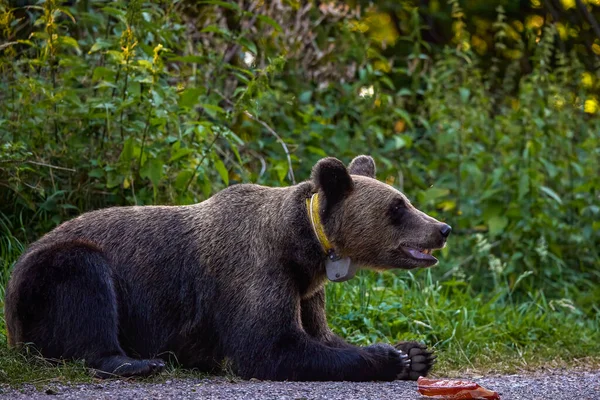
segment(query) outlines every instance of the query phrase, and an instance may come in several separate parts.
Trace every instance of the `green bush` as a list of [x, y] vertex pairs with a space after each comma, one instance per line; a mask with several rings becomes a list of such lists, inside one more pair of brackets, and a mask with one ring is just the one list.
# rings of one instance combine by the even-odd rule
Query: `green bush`
[[[113, 205], [140, 204], [187, 204], [203, 200], [226, 186], [243, 181], [282, 186], [309, 176], [311, 166], [322, 156], [332, 155], [348, 161], [357, 154], [368, 153], [377, 158], [379, 177], [406, 192], [420, 208], [452, 224], [456, 230], [434, 273], [439, 278], [466, 281], [474, 292], [492, 293], [499, 286], [509, 288], [505, 295], [522, 299], [541, 290], [557, 298], [576, 298], [576, 304], [592, 315], [599, 300], [600, 182], [598, 178], [600, 126], [596, 116], [598, 75], [581, 64], [579, 55], [561, 51], [553, 24], [538, 32], [524, 33], [525, 40], [506, 40], [510, 27], [501, 8], [494, 25], [495, 47], [488, 49], [486, 63], [465, 45], [470, 38], [459, 3], [451, 1], [454, 41], [435, 48], [423, 38], [421, 15], [416, 8], [407, 8], [403, 37], [410, 51], [396, 60], [383, 56], [385, 50], [370, 36], [369, 19], [349, 7], [293, 3], [251, 3], [244, 8], [233, 2], [206, 1], [202, 2], [77, 2], [72, 7], [55, 0], [18, 8], [0, 2], [0, 26], [7, 40], [0, 47], [0, 208], [3, 224], [3, 246], [29, 242], [63, 221], [88, 210]], [[529, 73], [501, 56], [511, 49], [533, 48]], [[4, 256], [5, 277], [15, 257]]]

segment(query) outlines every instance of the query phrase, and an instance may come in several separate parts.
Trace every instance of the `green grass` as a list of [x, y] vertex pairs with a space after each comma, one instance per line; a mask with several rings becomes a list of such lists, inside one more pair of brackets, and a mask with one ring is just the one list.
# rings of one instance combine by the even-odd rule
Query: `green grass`
[[[352, 343], [366, 345], [376, 342], [394, 343], [401, 340], [418, 340], [435, 347], [439, 360], [433, 374], [454, 376], [474, 373], [503, 373], [552, 367], [600, 367], [600, 314], [596, 307], [582, 312], [572, 299], [548, 299], [542, 291], [516, 295], [500, 283], [492, 293], [475, 293], [466, 279], [451, 278], [441, 281], [435, 280], [436, 268], [411, 272], [403, 271], [380, 273], [363, 271], [353, 280], [345, 283], [329, 284], [327, 289], [329, 322], [335, 331]], [[57, 365], [50, 364], [36, 354], [22, 354], [8, 349], [4, 319], [0, 318], [0, 382], [15, 385], [30, 383], [40, 387], [57, 382], [90, 382], [92, 378], [81, 363], [64, 362]], [[0, 240], [0, 294], [4, 297], [4, 286], [9, 275], [10, 268], [23, 249], [23, 245], [9, 233], [8, 226], [4, 223]], [[202, 376], [170, 365], [165, 374], [149, 380], [158, 381], [175, 377]]]
[[532, 370], [542, 367], [563, 366], [600, 365], [600, 314], [596, 310], [586, 313], [578, 309], [572, 299], [558, 299], [548, 300], [542, 291], [523, 294], [517, 300], [506, 286], [499, 285], [493, 293], [475, 293], [466, 281], [452, 279], [441, 282], [434, 279], [432, 269], [413, 272], [402, 271], [380, 274], [364, 271], [357, 281], [328, 286], [328, 305], [329, 321], [335, 331], [355, 344], [367, 344], [375, 341], [396, 342], [402, 340], [418, 340], [434, 347], [439, 355], [437, 372], [449, 374], [472, 371], [485, 373], [496, 372], [513, 372], [517, 370]]

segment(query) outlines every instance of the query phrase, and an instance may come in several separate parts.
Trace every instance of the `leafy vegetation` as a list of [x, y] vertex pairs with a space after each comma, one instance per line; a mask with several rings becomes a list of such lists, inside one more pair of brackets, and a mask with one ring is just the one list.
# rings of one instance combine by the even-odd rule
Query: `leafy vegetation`
[[526, 299], [516, 300], [512, 289], [502, 282], [493, 291], [482, 293], [475, 291], [471, 285], [455, 278], [441, 281], [433, 277], [433, 271], [427, 270], [414, 274], [382, 275], [362, 274], [358, 282], [328, 286], [328, 308], [331, 324], [335, 331], [354, 343], [363, 345], [383, 340], [392, 344], [402, 340], [417, 340], [434, 346], [440, 354], [436, 374], [458, 374], [470, 371], [502, 373], [553, 367], [576, 366], [597, 367], [600, 360], [598, 338], [600, 323], [598, 315], [589, 319], [568, 299], [552, 299], [542, 291], [530, 292]]
[[[594, 36], [598, 5], [593, 1], [532, 2], [524, 10], [510, 2], [447, 2], [384, 1], [375, 6], [348, 3], [183, 1], [75, 2], [48, 0], [37, 3], [0, 1], [0, 189], [0, 295], [16, 259], [27, 244], [66, 219], [95, 208], [131, 204], [187, 204], [200, 201], [227, 186], [241, 181], [284, 186], [309, 176], [310, 168], [321, 157], [332, 154], [346, 161], [363, 152], [376, 157], [379, 178], [401, 189], [422, 209], [454, 226], [453, 237], [437, 268], [414, 273], [363, 273], [356, 281], [328, 286], [331, 326], [354, 342], [394, 341], [407, 336], [433, 343], [439, 349], [442, 369], [488, 368], [497, 359], [512, 367], [559, 358], [566, 362], [599, 355], [600, 266], [600, 125], [597, 94], [600, 39]], [[0, 378], [14, 382], [30, 375], [18, 355], [0, 351]], [[6, 341], [0, 328], [0, 346]]]

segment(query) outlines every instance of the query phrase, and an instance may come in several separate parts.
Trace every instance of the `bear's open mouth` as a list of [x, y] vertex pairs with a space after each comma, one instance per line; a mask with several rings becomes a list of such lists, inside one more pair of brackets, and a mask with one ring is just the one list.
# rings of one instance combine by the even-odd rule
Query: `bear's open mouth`
[[409, 256], [414, 259], [420, 261], [435, 262], [439, 261], [434, 257], [432, 255], [433, 249], [418, 249], [410, 247], [401, 246], [402, 250]]

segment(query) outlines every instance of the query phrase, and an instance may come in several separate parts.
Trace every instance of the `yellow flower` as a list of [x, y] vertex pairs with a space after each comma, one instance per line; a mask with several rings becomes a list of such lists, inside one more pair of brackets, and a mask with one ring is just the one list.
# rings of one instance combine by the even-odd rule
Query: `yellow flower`
[[584, 110], [586, 113], [593, 114], [597, 112], [598, 108], [598, 104], [597, 99], [593, 98], [591, 99], [587, 99], [584, 104]]
[[593, 78], [592, 74], [588, 72], [584, 72], [582, 75], [581, 82], [584, 87], [589, 88], [593, 86]]
[[570, 9], [575, 7], [575, 0], [561, 0], [561, 2], [563, 6], [565, 9], [566, 10]]

